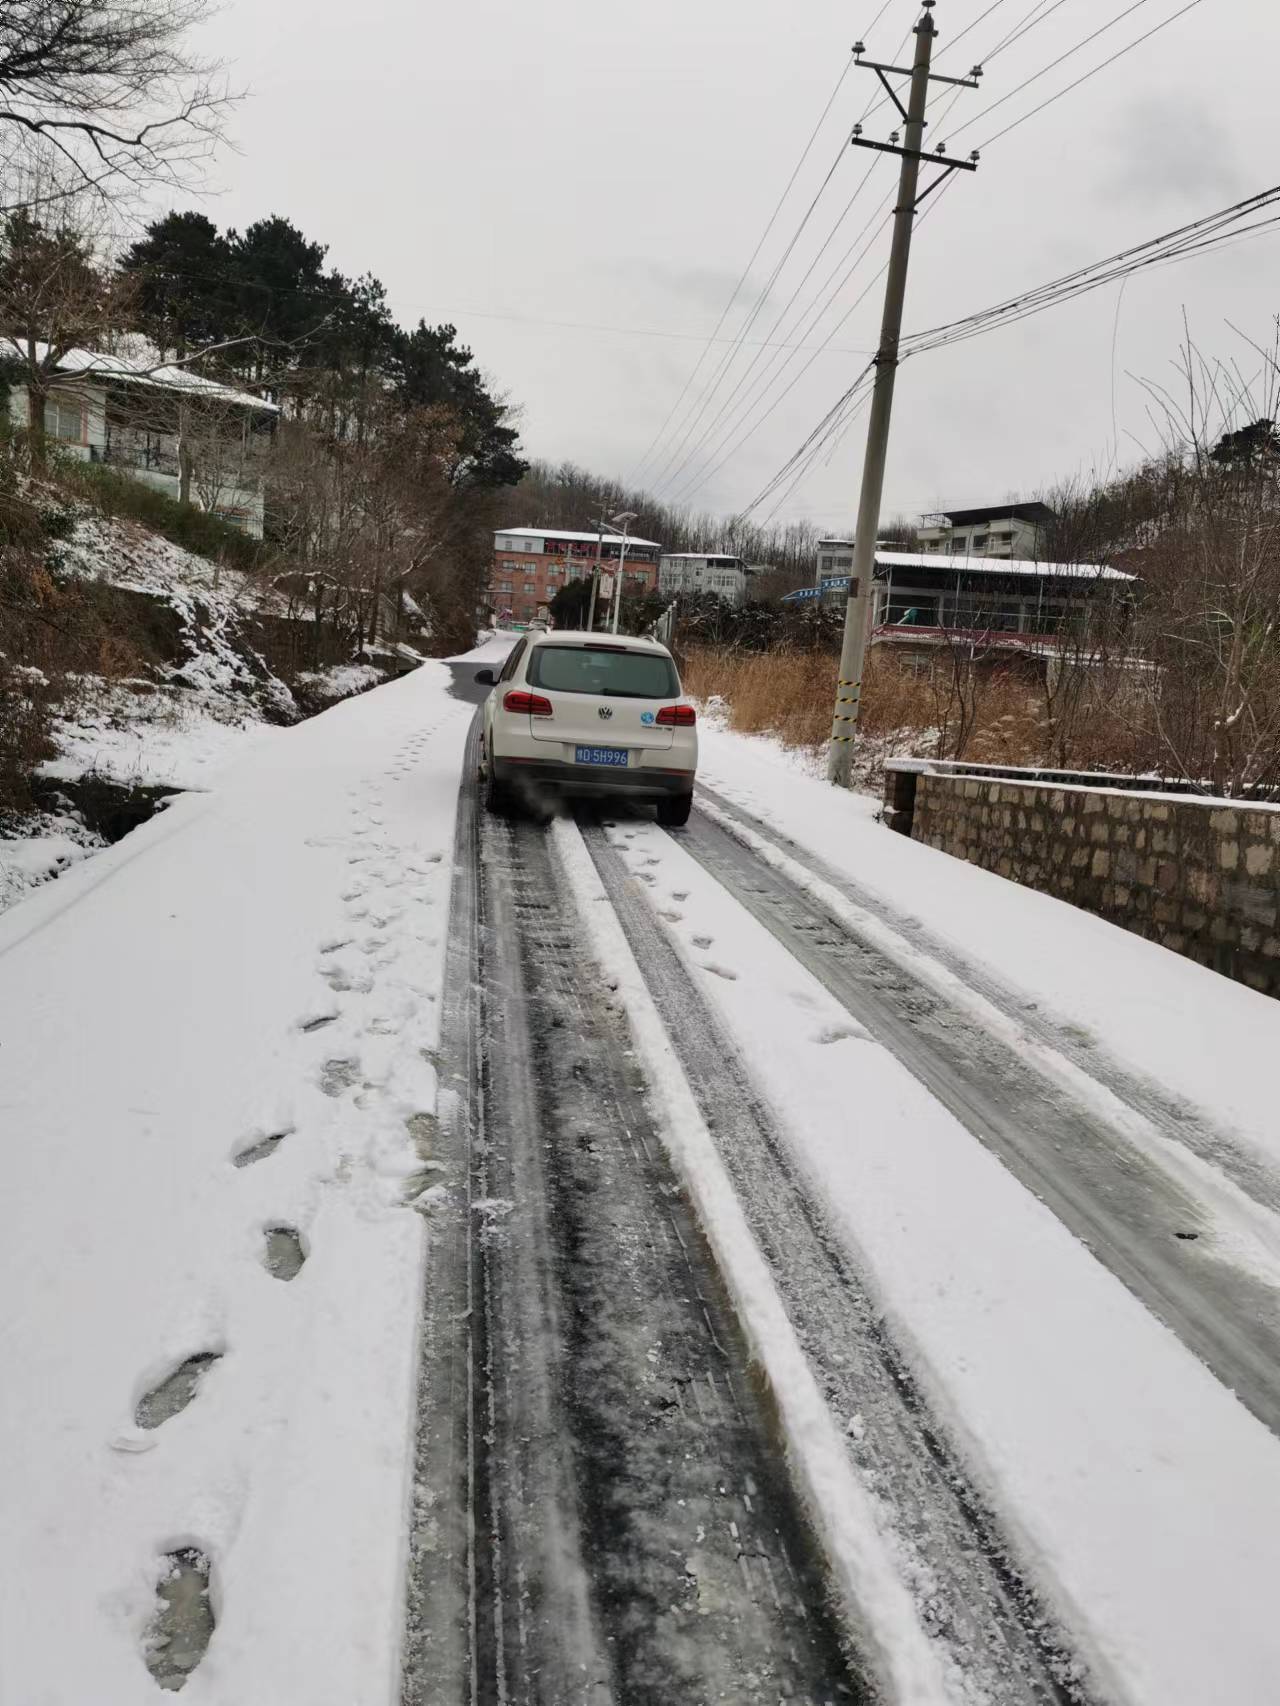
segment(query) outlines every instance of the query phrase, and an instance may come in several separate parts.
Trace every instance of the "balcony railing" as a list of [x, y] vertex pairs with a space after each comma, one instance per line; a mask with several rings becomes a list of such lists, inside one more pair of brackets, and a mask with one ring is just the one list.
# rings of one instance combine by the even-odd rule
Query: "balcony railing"
[[180, 472], [178, 452], [151, 445], [133, 445], [110, 441], [106, 446], [91, 446], [91, 460], [115, 466], [131, 468], [178, 477]]

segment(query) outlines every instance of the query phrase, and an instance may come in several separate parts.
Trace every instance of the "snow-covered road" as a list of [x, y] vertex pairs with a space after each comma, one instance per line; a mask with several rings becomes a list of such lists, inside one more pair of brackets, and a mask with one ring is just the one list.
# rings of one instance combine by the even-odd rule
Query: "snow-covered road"
[[1145, 942], [882, 830], [865, 802], [809, 780], [768, 744], [707, 731], [703, 803], [686, 833], [628, 817], [514, 825], [482, 819], [470, 779], [471, 667], [430, 666], [260, 745], [113, 849], [84, 863], [0, 919], [0, 1229], [5, 1303], [0, 1321], [0, 1702], [24, 1706], [135, 1706], [179, 1682], [195, 1706], [421, 1706], [439, 1701], [809, 1700], [1271, 1706], [1280, 1672], [1280, 1439], [1280, 1153], [1270, 1113], [1280, 1007]]

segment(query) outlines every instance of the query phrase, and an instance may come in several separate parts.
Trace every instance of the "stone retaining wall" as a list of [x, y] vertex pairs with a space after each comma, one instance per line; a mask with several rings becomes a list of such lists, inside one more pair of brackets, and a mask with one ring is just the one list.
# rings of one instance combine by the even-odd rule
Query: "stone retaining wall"
[[927, 771], [887, 779], [892, 822], [918, 840], [1018, 882], [1069, 901], [1268, 994], [1280, 996], [1280, 807], [1122, 791], [937, 773]]

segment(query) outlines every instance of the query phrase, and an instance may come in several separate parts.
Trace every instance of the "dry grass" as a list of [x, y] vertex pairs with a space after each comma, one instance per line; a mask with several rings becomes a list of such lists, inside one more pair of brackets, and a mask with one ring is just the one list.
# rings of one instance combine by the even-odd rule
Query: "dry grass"
[[726, 706], [730, 727], [740, 732], [774, 734], [789, 746], [815, 749], [829, 739], [838, 660], [825, 654], [771, 653], [729, 653], [700, 649], [684, 655], [681, 672], [685, 690], [704, 702], [718, 697]]
[[[962, 732], [947, 674], [941, 667], [933, 677], [913, 674], [903, 661], [877, 648], [867, 660], [860, 719], [860, 779], [874, 785], [885, 757], [908, 753], [924, 756], [956, 756], [1008, 765], [1042, 762], [1045, 740], [1042, 712], [1035, 690], [1025, 681], [1000, 672], [972, 683], [972, 707]], [[838, 659], [826, 653], [724, 653], [702, 648], [685, 655], [681, 672], [687, 691], [705, 702], [714, 698], [723, 701], [730, 727], [738, 732], [771, 734], [789, 746], [817, 753], [830, 738]]]

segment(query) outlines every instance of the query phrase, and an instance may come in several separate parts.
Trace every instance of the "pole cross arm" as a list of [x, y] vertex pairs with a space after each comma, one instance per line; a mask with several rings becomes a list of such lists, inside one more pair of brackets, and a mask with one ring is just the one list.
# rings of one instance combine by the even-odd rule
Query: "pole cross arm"
[[978, 170], [978, 160], [965, 161], [932, 152], [907, 148], [896, 144], [876, 141], [854, 135], [851, 139], [851, 145], [889, 153], [923, 162], [943, 165], [950, 169], [974, 171]]
[[[912, 77], [912, 68], [871, 61], [858, 57], [856, 62], [860, 68], [866, 68], [874, 70], [881, 75], [882, 82], [884, 73], [908, 77]], [[931, 72], [927, 81], [943, 83], [954, 86], [975, 89], [980, 86], [976, 77], [954, 78]]]

